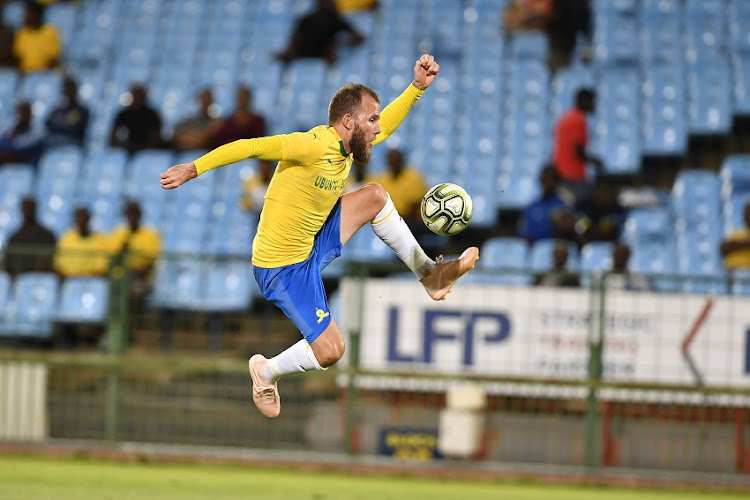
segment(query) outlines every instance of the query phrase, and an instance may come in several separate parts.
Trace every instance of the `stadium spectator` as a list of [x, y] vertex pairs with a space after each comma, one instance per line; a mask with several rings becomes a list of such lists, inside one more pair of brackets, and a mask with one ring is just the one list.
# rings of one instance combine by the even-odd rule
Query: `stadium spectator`
[[194, 115], [188, 116], [179, 121], [175, 126], [175, 130], [173, 136], [173, 144], [175, 148], [182, 150], [201, 149], [209, 148], [221, 122], [217, 118], [216, 107], [213, 100], [213, 95], [210, 89], [203, 89], [198, 95], [198, 101], [199, 109]]
[[555, 245], [553, 252], [553, 268], [536, 277], [535, 284], [539, 286], [560, 287], [580, 287], [580, 280], [578, 274], [572, 271], [568, 267], [569, 251], [567, 242], [562, 240], [558, 240]]
[[588, 153], [586, 148], [588, 143], [587, 114], [594, 112], [596, 96], [593, 90], [584, 88], [577, 91], [575, 99], [575, 106], [561, 116], [555, 127], [553, 150], [553, 162], [558, 171], [562, 188], [568, 191], [573, 198], [578, 202], [587, 197], [591, 184], [591, 180], [587, 178], [586, 163], [591, 163], [600, 172], [603, 167], [603, 162], [599, 158]]
[[342, 17], [337, 8], [334, 0], [316, 0], [316, 8], [303, 16], [297, 21], [289, 41], [285, 49], [276, 55], [279, 60], [285, 63], [302, 58], [319, 58], [331, 65], [336, 62], [337, 43], [340, 39], [340, 33], [348, 33], [350, 45], [358, 45], [364, 41], [364, 37]]
[[31, 104], [27, 101], [20, 101], [16, 106], [16, 119], [14, 124], [6, 131], [0, 135], [0, 163], [8, 163], [15, 162], [36, 164], [42, 151], [45, 134], [42, 126], [33, 123]]
[[74, 226], [66, 231], [59, 239], [54, 259], [55, 270], [64, 278], [76, 276], [105, 276], [109, 267], [110, 244], [107, 237], [100, 233], [92, 231], [90, 227], [90, 213], [87, 207], [76, 207], [74, 214]]
[[130, 92], [125, 95], [125, 107], [117, 114], [110, 133], [110, 145], [114, 147], [121, 147], [131, 152], [152, 148], [161, 147], [161, 133], [162, 121], [159, 113], [147, 104], [147, 89], [141, 84], [135, 83], [130, 87]]
[[344, 193], [354, 191], [358, 189], [368, 182], [370, 182], [370, 177], [367, 173], [367, 164], [354, 160], [351, 169], [350, 173], [346, 180], [344, 187]]
[[612, 267], [609, 275], [606, 279], [605, 285], [607, 289], [617, 289], [637, 291], [642, 291], [649, 290], [651, 287], [648, 279], [643, 275], [629, 271], [629, 261], [631, 253], [630, 247], [626, 243], [619, 242], [614, 245], [612, 256]]
[[745, 204], [743, 213], [745, 226], [744, 228], [734, 230], [720, 243], [720, 250], [721, 254], [724, 258], [723, 264], [726, 269], [734, 270], [737, 269], [750, 269], [750, 202]]
[[[566, 237], [572, 227], [563, 223], [563, 218], [569, 218], [571, 214], [570, 208], [559, 196], [557, 190], [559, 179], [554, 166], [549, 165], [543, 168], [539, 178], [542, 189], [541, 197], [527, 206], [521, 218], [519, 234], [530, 243], [538, 240], [559, 237]], [[569, 229], [564, 230], [565, 226]]]
[[71, 76], [67, 76], [63, 79], [62, 86], [63, 99], [51, 112], [45, 122], [47, 133], [44, 142], [46, 147], [64, 144], [82, 145], [85, 135], [89, 118], [89, 109], [78, 100], [77, 93], [78, 88], [75, 80]]
[[6, 247], [3, 268], [12, 276], [31, 271], [49, 272], [53, 271], [53, 255], [56, 243], [56, 237], [49, 229], [40, 224], [37, 218], [36, 201], [32, 196], [27, 196], [22, 199], [20, 206], [23, 218], [21, 227], [10, 236]]
[[502, 11], [501, 15], [503, 23], [503, 27], [511, 34], [519, 31], [536, 30], [544, 30], [553, 19], [554, 10], [553, 8], [554, 0], [511, 0]]
[[161, 239], [158, 231], [141, 223], [142, 210], [138, 202], [130, 200], [125, 204], [124, 213], [127, 222], [113, 230], [110, 236], [110, 248], [115, 258], [126, 258], [125, 262], [130, 272], [130, 280], [131, 304], [139, 307], [150, 288], [152, 273], [155, 262], [160, 253], [161, 247]]
[[253, 110], [252, 105], [252, 92], [247, 86], [240, 86], [236, 92], [236, 107], [232, 114], [222, 121], [218, 128], [212, 142], [213, 146], [216, 147], [236, 140], [260, 137], [266, 135], [266, 121], [264, 117]]
[[243, 209], [255, 212], [259, 214], [264, 202], [265, 196], [272, 178], [274, 171], [274, 164], [268, 160], [259, 160], [257, 163], [257, 172], [246, 181], [243, 185], [240, 202]]
[[614, 185], [608, 180], [602, 178], [597, 181], [593, 191], [591, 197], [576, 205], [578, 216], [575, 223], [575, 230], [580, 245], [593, 241], [615, 241], [619, 238], [626, 214], [625, 210], [619, 203]]
[[418, 170], [405, 164], [402, 152], [397, 149], [390, 149], [387, 156], [387, 170], [381, 175], [373, 176], [372, 181], [378, 183], [389, 193], [398, 212], [406, 219], [418, 218], [422, 199], [428, 189], [423, 176]]
[[560, 67], [568, 66], [571, 61], [571, 56], [577, 41], [581, 37], [586, 40], [591, 40], [591, 16], [589, 0], [565, 0], [553, 2], [553, 12], [546, 29], [550, 47], [549, 62], [549, 70], [553, 73]]
[[378, 0], [335, 0], [335, 6], [339, 13], [344, 14], [356, 11], [363, 10], [375, 10], [378, 6]]
[[[17, 61], [13, 52], [13, 46], [15, 33], [12, 26], [4, 22], [3, 16], [0, 16], [0, 67], [14, 67], [17, 65]], [[0, 11], [1, 13], [6, 2], [5, 0], [0, 0]]]
[[44, 8], [39, 2], [27, 1], [25, 7], [24, 26], [15, 34], [13, 46], [13, 53], [17, 59], [19, 69], [25, 73], [29, 73], [57, 67], [62, 51], [62, 42], [56, 27], [50, 24], [42, 24]]

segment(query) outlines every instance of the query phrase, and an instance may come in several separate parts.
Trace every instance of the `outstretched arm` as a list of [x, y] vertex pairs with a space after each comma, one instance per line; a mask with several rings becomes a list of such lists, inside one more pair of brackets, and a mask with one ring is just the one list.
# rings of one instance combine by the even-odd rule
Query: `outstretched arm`
[[256, 158], [262, 160], [276, 161], [285, 160], [295, 164], [303, 165], [308, 164], [319, 157], [325, 146], [315, 133], [296, 133], [238, 140], [215, 149], [193, 162], [173, 166], [161, 175], [161, 184], [164, 189], [172, 189], [207, 171], [217, 167], [224, 166], [249, 158]]
[[409, 86], [399, 97], [389, 104], [382, 110], [380, 123], [382, 131], [377, 137], [373, 144], [377, 144], [388, 138], [398, 127], [416, 102], [420, 98], [422, 94], [433, 82], [439, 70], [439, 66], [435, 61], [433, 56], [424, 53], [415, 63], [414, 72], [414, 78], [412, 82]]

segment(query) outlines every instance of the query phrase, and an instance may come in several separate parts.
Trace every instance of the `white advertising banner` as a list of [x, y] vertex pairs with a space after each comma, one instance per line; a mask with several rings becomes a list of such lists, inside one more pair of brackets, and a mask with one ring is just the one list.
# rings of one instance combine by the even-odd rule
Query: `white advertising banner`
[[[347, 332], [358, 327], [357, 309], [362, 300], [362, 327], [360, 341], [360, 367], [366, 370], [495, 376], [510, 376], [577, 379], [586, 378], [590, 341], [598, 338], [599, 305], [599, 296], [585, 289], [517, 287], [466, 283], [459, 283], [445, 301], [433, 302], [418, 283], [405, 280], [371, 279], [362, 283], [347, 279], [342, 282], [340, 320], [343, 332]], [[692, 385], [696, 383], [750, 388], [750, 297], [686, 295], [610, 290], [605, 296], [603, 368], [605, 380]]]

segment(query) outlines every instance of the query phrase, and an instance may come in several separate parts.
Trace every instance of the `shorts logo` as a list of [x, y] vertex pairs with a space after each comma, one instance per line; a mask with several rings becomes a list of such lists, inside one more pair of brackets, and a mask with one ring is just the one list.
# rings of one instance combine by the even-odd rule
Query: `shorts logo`
[[317, 322], [319, 325], [323, 320], [324, 318], [328, 317], [330, 313], [322, 310], [323, 309], [317, 308], [316, 311], [316, 315], [318, 319]]

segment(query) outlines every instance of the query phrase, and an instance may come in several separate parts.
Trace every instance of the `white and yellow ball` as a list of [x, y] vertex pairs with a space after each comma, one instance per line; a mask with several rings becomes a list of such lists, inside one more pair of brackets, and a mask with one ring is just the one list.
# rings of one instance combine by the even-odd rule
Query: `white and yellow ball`
[[452, 183], [441, 183], [428, 190], [421, 203], [421, 215], [424, 222], [431, 231], [440, 235], [455, 235], [465, 230], [473, 216], [473, 205], [470, 195], [461, 187]]

